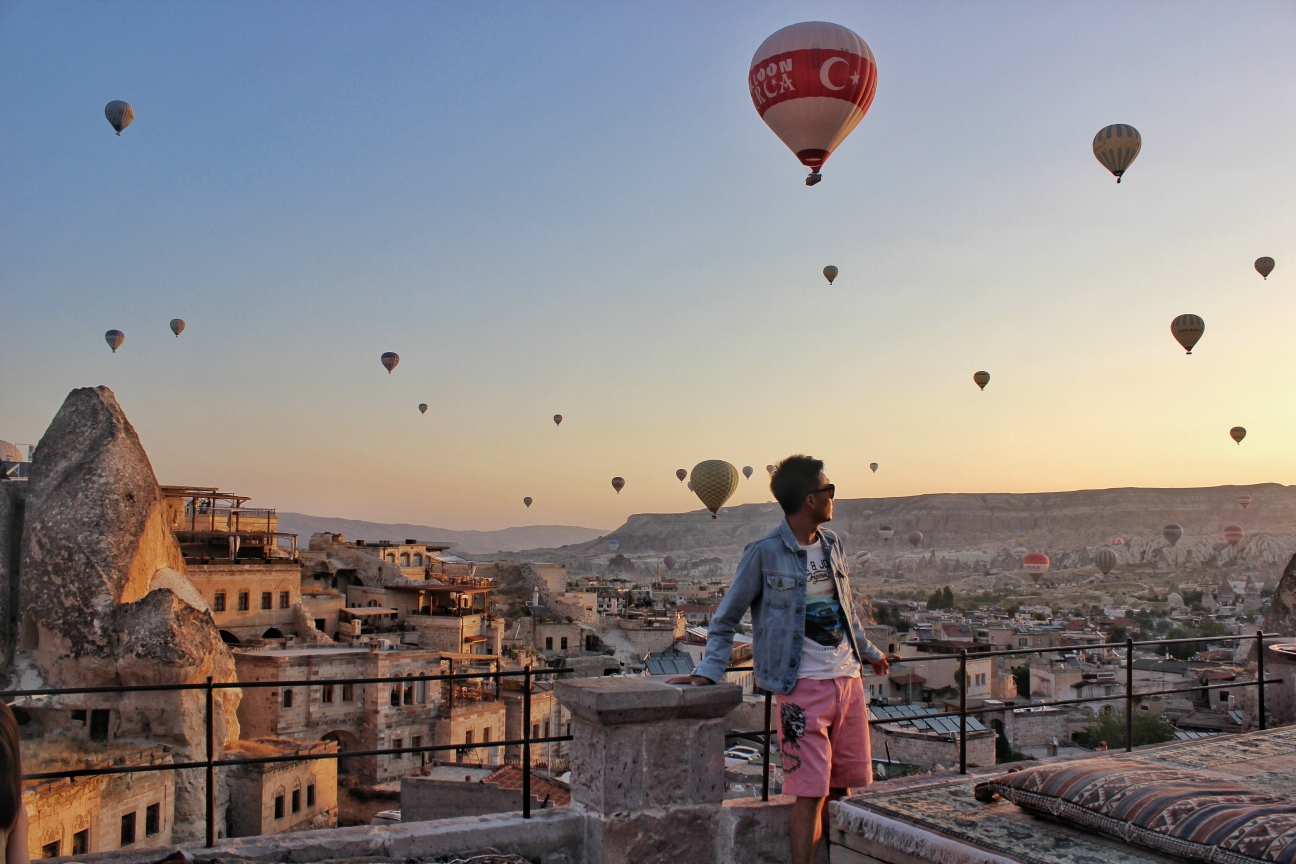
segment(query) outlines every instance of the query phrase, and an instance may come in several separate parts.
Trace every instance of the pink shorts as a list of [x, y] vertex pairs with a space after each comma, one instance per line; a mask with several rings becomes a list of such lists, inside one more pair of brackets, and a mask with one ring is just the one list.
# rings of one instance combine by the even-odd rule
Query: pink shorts
[[783, 794], [804, 797], [825, 797], [830, 789], [868, 786], [873, 781], [867, 707], [860, 677], [820, 680], [800, 679], [789, 695], [776, 695], [779, 711], [779, 744], [784, 779]]

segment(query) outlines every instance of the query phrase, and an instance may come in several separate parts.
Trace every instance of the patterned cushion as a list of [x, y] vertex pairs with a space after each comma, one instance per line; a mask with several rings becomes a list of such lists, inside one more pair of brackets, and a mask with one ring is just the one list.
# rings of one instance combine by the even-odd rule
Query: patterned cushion
[[1296, 864], [1296, 800], [1254, 791], [1235, 783], [1193, 772], [1109, 759], [1094, 759], [1048, 765], [1013, 773], [975, 785], [976, 798], [986, 803], [998, 795], [1030, 811], [1080, 828], [1096, 830], [1120, 840], [1206, 864]]

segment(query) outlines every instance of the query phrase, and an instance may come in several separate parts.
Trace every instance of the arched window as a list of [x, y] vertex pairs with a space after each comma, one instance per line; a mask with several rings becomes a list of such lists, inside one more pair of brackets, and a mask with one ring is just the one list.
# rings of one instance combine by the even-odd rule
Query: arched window
[[395, 564], [396, 562], [396, 557], [394, 553], [390, 553], [386, 556], [386, 560], [390, 563]]
[[400, 554], [401, 564], [402, 567], [410, 567], [410, 554], [407, 552]]
[[415, 553], [413, 556], [413, 565], [420, 567], [423, 565], [423, 557], [421, 553]]

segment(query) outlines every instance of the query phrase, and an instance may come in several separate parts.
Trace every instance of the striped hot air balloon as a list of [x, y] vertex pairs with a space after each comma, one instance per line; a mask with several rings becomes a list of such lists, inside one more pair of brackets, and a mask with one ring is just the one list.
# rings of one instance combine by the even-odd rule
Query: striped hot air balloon
[[380, 361], [390, 374], [398, 364], [400, 360], [399, 356], [394, 352], [384, 352], [381, 356]]
[[1244, 529], [1237, 525], [1232, 524], [1225, 527], [1224, 532], [1224, 537], [1230, 546], [1235, 546], [1242, 540], [1245, 535]]
[[1252, 496], [1248, 494], [1245, 494], [1238, 497], [1238, 502], [1242, 509], [1247, 509], [1252, 502]]
[[105, 116], [119, 137], [122, 131], [134, 121], [134, 108], [128, 103], [121, 100], [112, 100], [105, 107]]
[[1037, 574], [1042, 574], [1048, 571], [1050, 564], [1050, 559], [1044, 553], [1032, 552], [1025, 555], [1022, 560], [1024, 568], [1028, 573]]
[[1247, 434], [1247, 430], [1243, 427], [1239, 426], [1231, 427], [1230, 436], [1237, 444], [1240, 444]]
[[889, 541], [894, 534], [894, 530], [892, 526], [888, 524], [883, 524], [879, 526], [879, 536], [884, 542]]
[[112, 329], [105, 333], [105, 340], [111, 348], [113, 353], [124, 343], [125, 335], [121, 330]]
[[821, 181], [820, 169], [835, 149], [860, 122], [871, 105], [877, 86], [877, 64], [869, 47], [857, 34], [842, 26], [826, 22], [804, 22], [782, 28], [766, 39], [755, 53], [750, 66], [748, 84], [754, 106], [768, 126], [812, 173], [805, 180], [809, 187]]
[[1129, 166], [1138, 155], [1141, 148], [1141, 135], [1134, 127], [1124, 124], [1114, 124], [1099, 131], [1093, 140], [1093, 152], [1098, 161], [1116, 176], [1118, 184]]
[[1178, 316], [1172, 321], [1171, 328], [1172, 335], [1185, 349], [1187, 354], [1191, 355], [1193, 348], [1204, 333], [1204, 321], [1199, 316], [1192, 314], [1183, 314]]
[[1099, 548], [1093, 555], [1094, 564], [1097, 566], [1104, 576], [1109, 574], [1117, 562], [1117, 558], [1115, 553], [1110, 546]]
[[694, 492], [715, 518], [719, 510], [737, 489], [739, 473], [734, 466], [723, 460], [707, 460], [696, 464], [691, 473], [691, 481]]
[[687, 469], [681, 468], [675, 472], [678, 480], [683, 483], [688, 474]]
[[985, 371], [979, 371], [973, 374], [974, 382], [983, 392], [990, 379], [990, 374]]
[[1170, 546], [1175, 546], [1183, 534], [1182, 527], [1176, 523], [1171, 523], [1164, 526], [1163, 531], [1163, 536]]
[[621, 476], [616, 476], [611, 479], [611, 484], [618, 494], [625, 485], [625, 481]]

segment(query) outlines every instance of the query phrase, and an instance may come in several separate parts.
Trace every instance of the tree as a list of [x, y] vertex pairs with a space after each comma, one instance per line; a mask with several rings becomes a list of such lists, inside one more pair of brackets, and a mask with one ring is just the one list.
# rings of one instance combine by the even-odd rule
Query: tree
[[[1206, 622], [1201, 625], [1185, 624], [1173, 627], [1166, 634], [1167, 639], [1190, 638], [1199, 636], [1210, 637], [1231, 635], [1228, 627], [1218, 622]], [[1208, 648], [1208, 642], [1191, 642], [1171, 645], [1167, 646], [1169, 653], [1177, 659], [1184, 660], [1190, 659], [1195, 654]]]
[[[1093, 749], [1105, 741], [1110, 749], [1124, 749], [1126, 742], [1126, 724], [1124, 709], [1101, 714], [1073, 737], [1081, 746]], [[1135, 747], [1175, 740], [1175, 727], [1162, 716], [1149, 711], [1135, 710], [1133, 725], [1133, 743]]]
[[953, 592], [949, 586], [935, 590], [928, 598], [926, 607], [930, 610], [953, 609], [955, 604]]

